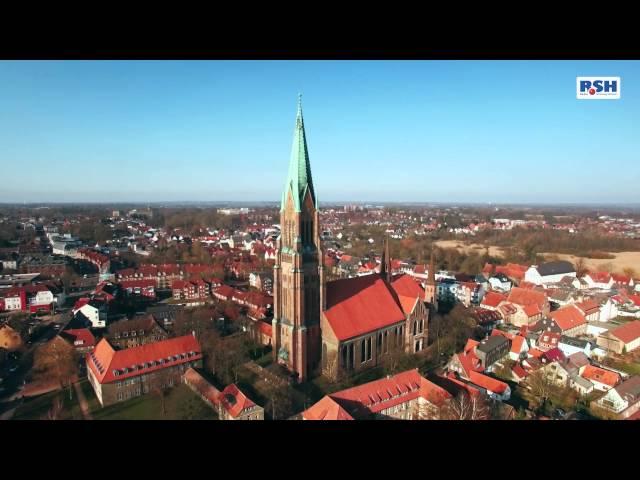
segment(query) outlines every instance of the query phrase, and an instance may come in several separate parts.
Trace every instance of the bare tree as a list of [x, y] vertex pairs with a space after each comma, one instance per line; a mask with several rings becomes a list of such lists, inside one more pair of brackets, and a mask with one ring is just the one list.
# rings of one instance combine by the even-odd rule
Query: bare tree
[[293, 415], [293, 408], [294, 406], [288, 386], [278, 386], [274, 385], [270, 390], [268, 394], [268, 401], [265, 407], [265, 411], [270, 411], [273, 420], [285, 420]]
[[486, 420], [490, 418], [490, 410], [488, 405], [486, 399], [479, 394], [471, 395], [467, 390], [461, 390], [456, 396], [446, 402], [442, 409], [442, 418], [449, 420]]
[[545, 370], [542, 368], [534, 372], [527, 378], [526, 383], [529, 387], [531, 393], [535, 398], [535, 403], [538, 403], [538, 407], [541, 408], [545, 405], [554, 387], [552, 382]]
[[339, 358], [337, 352], [332, 350], [328, 352], [326, 358], [324, 368], [324, 373], [327, 378], [333, 383], [338, 382], [340, 378]]
[[150, 392], [159, 398], [163, 417], [166, 416], [166, 398], [173, 385], [174, 377], [168, 369], [161, 369], [151, 374], [149, 381], [149, 388]]
[[43, 419], [48, 420], [57, 420], [61, 419], [61, 415], [63, 410], [63, 401], [61, 397], [57, 396], [54, 400], [51, 408], [43, 418]]
[[34, 368], [36, 378], [44, 380], [53, 380], [60, 384], [61, 388], [69, 387], [70, 400], [72, 397], [72, 382], [78, 373], [78, 367], [77, 354], [74, 348], [68, 343], [60, 337], [55, 337], [54, 339], [36, 349], [34, 356]]
[[576, 274], [579, 278], [583, 276], [587, 273], [588, 269], [585, 258], [581, 257], [578, 257], [575, 262], [575, 266]]

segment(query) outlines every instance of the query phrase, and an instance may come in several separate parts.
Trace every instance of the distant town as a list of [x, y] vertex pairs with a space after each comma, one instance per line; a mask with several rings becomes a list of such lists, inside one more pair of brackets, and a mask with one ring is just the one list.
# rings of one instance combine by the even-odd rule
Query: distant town
[[353, 420], [376, 419], [431, 420], [571, 420], [640, 419], [640, 210], [629, 207], [583, 207], [420, 204], [318, 204], [312, 177], [301, 105], [298, 106], [287, 182], [279, 202], [235, 205], [57, 204], [0, 206], [0, 419], [7, 420]]

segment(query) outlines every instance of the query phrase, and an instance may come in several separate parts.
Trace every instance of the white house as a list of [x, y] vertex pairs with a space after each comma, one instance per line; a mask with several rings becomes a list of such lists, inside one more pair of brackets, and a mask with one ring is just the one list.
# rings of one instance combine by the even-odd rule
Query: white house
[[599, 320], [602, 322], [606, 322], [612, 319], [615, 319], [619, 314], [619, 312], [616, 304], [611, 298], [607, 298], [604, 302], [600, 304], [600, 315]]
[[532, 265], [525, 273], [525, 281], [538, 285], [560, 282], [566, 276], [576, 277], [575, 267], [569, 261], [553, 261], [537, 265]]
[[489, 278], [489, 283], [492, 289], [505, 292], [509, 291], [512, 287], [512, 283], [510, 279], [505, 275], [501, 273], [499, 273]]
[[582, 277], [589, 287], [590, 288], [605, 290], [611, 290], [615, 284], [613, 277], [609, 273], [605, 272], [592, 272], [588, 273]]
[[73, 314], [75, 315], [79, 312], [83, 314], [91, 323], [93, 328], [102, 328], [106, 327], [106, 312], [97, 306], [90, 303], [87, 303], [81, 307], [73, 310]]
[[627, 418], [637, 412], [640, 408], [640, 376], [633, 376], [610, 390], [602, 397], [595, 402], [596, 405], [617, 415], [621, 418]]
[[563, 353], [567, 357], [575, 353], [580, 352], [584, 353], [587, 357], [591, 357], [592, 346], [590, 342], [580, 339], [562, 335], [558, 344], [558, 347]]

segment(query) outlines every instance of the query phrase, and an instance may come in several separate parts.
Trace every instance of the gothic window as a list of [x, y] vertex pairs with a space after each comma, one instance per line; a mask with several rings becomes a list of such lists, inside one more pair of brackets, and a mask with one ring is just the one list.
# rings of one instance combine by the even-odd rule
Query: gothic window
[[355, 363], [355, 344], [353, 343], [352, 342], [349, 346], [349, 368], [353, 368]]
[[387, 353], [388, 351], [388, 336], [389, 332], [387, 331], [385, 331], [384, 334], [384, 352]]
[[419, 330], [422, 334], [424, 327], [424, 321], [422, 318], [420, 321], [420, 328]]
[[367, 360], [371, 360], [372, 358], [372, 337], [368, 337], [370, 338], [367, 338], [367, 354], [366, 356]]
[[414, 320], [413, 323], [413, 335], [415, 336], [417, 333], [417, 320]]
[[366, 360], [366, 344], [364, 339], [360, 341], [361, 345], [361, 363], [364, 363]]
[[382, 332], [381, 331], [378, 335], [377, 347], [378, 351], [380, 351], [382, 346], [383, 336]]

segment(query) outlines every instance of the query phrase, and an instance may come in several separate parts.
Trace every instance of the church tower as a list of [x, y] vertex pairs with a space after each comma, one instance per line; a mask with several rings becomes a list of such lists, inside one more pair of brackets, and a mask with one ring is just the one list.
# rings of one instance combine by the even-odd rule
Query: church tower
[[437, 293], [437, 284], [435, 278], [435, 267], [433, 251], [432, 250], [430, 258], [430, 262], [428, 272], [428, 276], [425, 288], [425, 300], [431, 307], [432, 311], [437, 312], [438, 308]]
[[319, 365], [321, 337], [320, 332], [321, 292], [324, 280], [323, 259], [321, 250], [318, 205], [312, 179], [300, 97], [299, 98], [296, 122], [288, 175], [281, 201], [280, 220], [281, 233], [277, 241], [276, 262], [274, 268], [274, 317], [272, 325], [272, 342], [275, 359], [297, 375], [298, 381], [305, 381]]

